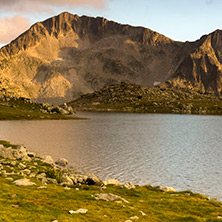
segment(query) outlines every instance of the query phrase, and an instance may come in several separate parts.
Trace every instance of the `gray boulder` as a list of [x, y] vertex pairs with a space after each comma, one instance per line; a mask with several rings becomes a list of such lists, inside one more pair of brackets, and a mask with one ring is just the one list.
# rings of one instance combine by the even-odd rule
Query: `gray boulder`
[[65, 175], [63, 175], [61, 179], [61, 184], [64, 185], [73, 185], [73, 181], [69, 176]]
[[58, 159], [55, 163], [56, 165], [64, 167], [68, 165], [68, 160], [64, 159], [65, 158], [62, 158]]
[[54, 161], [53, 160], [51, 156], [47, 155], [43, 157], [41, 161], [48, 164], [53, 164]]
[[30, 179], [25, 178], [23, 179], [15, 180], [13, 183], [17, 184], [15, 185], [24, 186], [28, 186], [37, 185], [29, 180]]

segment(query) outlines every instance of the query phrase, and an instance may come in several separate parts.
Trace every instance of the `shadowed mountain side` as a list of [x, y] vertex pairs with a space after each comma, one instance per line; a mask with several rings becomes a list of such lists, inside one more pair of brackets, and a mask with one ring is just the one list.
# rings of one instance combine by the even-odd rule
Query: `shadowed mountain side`
[[209, 91], [220, 92], [221, 88], [220, 72], [221, 60], [221, 35], [219, 31], [203, 37], [198, 41], [192, 43], [186, 42], [187, 43], [176, 42], [166, 37], [151, 30], [141, 27], [133, 27], [128, 25], [124, 25], [98, 17], [94, 18], [85, 16], [80, 17], [66, 12], [59, 15], [33, 25], [30, 29], [6, 46], [0, 49], [0, 76], [4, 84], [0, 84], [0, 91], [11, 91], [11, 85], [16, 85], [13, 89], [13, 94], [23, 96], [30, 97], [39, 101], [51, 101], [58, 103], [70, 101], [86, 93], [91, 93], [108, 85], [123, 82], [128, 82], [150, 86], [170, 80], [169, 84], [178, 86], [183, 85], [187, 86], [198, 87], [205, 91]]

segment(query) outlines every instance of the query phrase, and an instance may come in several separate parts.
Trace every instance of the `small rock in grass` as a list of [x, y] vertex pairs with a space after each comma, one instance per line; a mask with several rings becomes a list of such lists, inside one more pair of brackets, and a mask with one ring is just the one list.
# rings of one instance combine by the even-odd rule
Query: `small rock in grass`
[[21, 169], [25, 169], [26, 167], [27, 166], [21, 163], [19, 163], [18, 168]]
[[37, 187], [37, 189], [46, 189], [48, 187], [46, 186], [41, 186]]
[[64, 187], [64, 190], [71, 190], [71, 188], [69, 187]]
[[13, 183], [17, 184], [15, 185], [24, 186], [28, 186], [37, 185], [29, 180], [30, 179], [25, 178], [23, 179], [19, 179], [14, 181]]
[[138, 216], [134, 216], [129, 218], [132, 220], [138, 220], [140, 218]]
[[21, 172], [27, 175], [28, 175], [32, 172], [28, 169], [24, 169], [26, 170], [22, 170]]
[[6, 180], [13, 181], [14, 179], [10, 177], [5, 178]]
[[37, 175], [34, 173], [32, 173], [28, 176], [31, 178], [35, 177]]
[[141, 216], [146, 216], [146, 214], [142, 211], [139, 212], [143, 215]]
[[19, 205], [15, 204], [11, 204], [11, 206], [15, 208], [19, 208]]
[[82, 213], [80, 214], [85, 214], [89, 211], [87, 209], [83, 209], [81, 208], [75, 211], [71, 210], [68, 212], [71, 214], [75, 214]]
[[24, 156], [24, 158], [23, 156], [21, 160], [23, 161], [30, 162], [33, 160], [28, 156]]
[[93, 196], [96, 200], [100, 200], [111, 201], [121, 200], [126, 203], [130, 203], [128, 201], [121, 197], [117, 195], [110, 193], [99, 193], [101, 194], [96, 194]]
[[11, 198], [16, 198], [17, 196], [17, 194], [13, 194], [12, 193]]
[[10, 165], [14, 167], [15, 165], [16, 167], [17, 162], [16, 161], [12, 161], [11, 160]]

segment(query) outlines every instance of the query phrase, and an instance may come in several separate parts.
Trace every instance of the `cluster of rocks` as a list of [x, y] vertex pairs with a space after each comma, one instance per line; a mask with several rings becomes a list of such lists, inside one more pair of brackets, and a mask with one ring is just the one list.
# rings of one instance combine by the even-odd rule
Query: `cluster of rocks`
[[65, 102], [62, 107], [58, 106], [51, 105], [47, 103], [42, 103], [41, 106], [42, 104], [42, 109], [40, 111], [44, 113], [56, 114], [69, 115], [75, 114], [75, 113], [72, 107], [67, 105]]
[[44, 185], [52, 183], [53, 184], [59, 184], [64, 186], [78, 185], [85, 184], [90, 185], [94, 185], [97, 183], [103, 183], [97, 176], [93, 174], [89, 174], [75, 173], [68, 167], [68, 160], [63, 158], [59, 159], [54, 163], [53, 159], [49, 156], [40, 157], [36, 154], [27, 150], [24, 146], [10, 147], [6, 147], [0, 144], [0, 174], [5, 176], [9, 180], [13, 180], [13, 175], [19, 175], [22, 177], [18, 180], [14, 181], [17, 185], [33, 185], [35, 184], [28, 180], [34, 178], [38, 180], [44, 184]]
[[61, 158], [54, 162], [51, 156], [47, 156], [40, 157], [35, 153], [28, 151], [24, 146], [20, 145], [16, 147], [6, 147], [0, 144], [0, 173], [7, 177], [9, 180], [13, 180], [13, 178], [10, 179], [11, 176], [16, 175], [20, 175], [22, 178], [14, 182], [18, 185], [34, 185], [29, 179], [34, 178], [38, 180], [44, 184], [59, 184], [65, 186], [80, 185], [84, 184], [89, 185], [102, 184], [104, 189], [105, 189], [107, 185], [114, 185], [123, 187], [129, 189], [134, 189], [135, 187], [132, 182], [121, 184], [118, 180], [114, 179], [110, 179], [105, 181], [100, 180], [97, 176], [91, 173], [84, 174], [74, 172], [68, 165], [68, 160]]

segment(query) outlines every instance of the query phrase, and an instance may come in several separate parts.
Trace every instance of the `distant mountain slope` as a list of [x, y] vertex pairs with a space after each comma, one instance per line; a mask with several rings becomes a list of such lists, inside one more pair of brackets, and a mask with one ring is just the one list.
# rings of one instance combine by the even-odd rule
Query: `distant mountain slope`
[[70, 101], [86, 93], [90, 93], [100, 89], [107, 85], [122, 82], [128, 82], [150, 86], [168, 81], [168, 84], [172, 85], [194, 87], [198, 87], [202, 90], [220, 92], [221, 88], [221, 54], [222, 50], [221, 31], [217, 31], [194, 42], [185, 42], [187, 43], [176, 42], [166, 37], [151, 30], [141, 27], [134, 27], [127, 25], [123, 25], [99, 17], [95, 18], [84, 16], [80, 17], [66, 12], [59, 15], [33, 25], [30, 29], [6, 46], [0, 49], [0, 90], [5, 93], [10, 92], [14, 95], [20, 95], [30, 97], [38, 100], [58, 103]]

